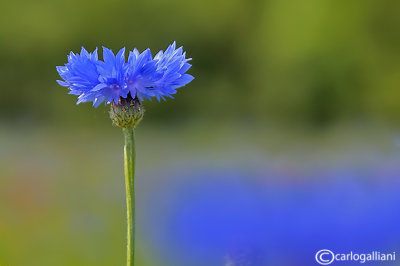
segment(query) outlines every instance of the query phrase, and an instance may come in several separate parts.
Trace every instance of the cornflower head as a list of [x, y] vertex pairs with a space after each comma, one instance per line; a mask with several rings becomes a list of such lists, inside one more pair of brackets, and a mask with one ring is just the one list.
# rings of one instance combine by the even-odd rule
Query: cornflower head
[[[175, 42], [164, 51], [160, 51], [153, 57], [149, 48], [140, 53], [136, 48], [129, 52], [127, 62], [125, 59], [125, 48], [122, 48], [116, 55], [109, 49], [103, 46], [103, 60], [98, 60], [97, 48], [90, 54], [84, 47], [78, 55], [71, 52], [68, 57], [68, 62], [63, 66], [58, 66], [57, 70], [60, 76], [64, 80], [58, 80], [59, 84], [69, 88], [69, 94], [78, 95], [78, 99], [77, 104], [85, 102], [92, 102], [94, 107], [98, 107], [102, 103], [111, 104], [111, 110], [110, 114], [114, 124], [123, 127], [127, 127], [136, 126], [143, 115], [143, 109], [140, 103], [145, 99], [150, 99], [155, 98], [159, 101], [176, 94], [178, 88], [184, 86], [193, 80], [193, 76], [185, 72], [192, 66], [188, 62], [191, 58], [186, 58], [186, 54], [182, 47], [176, 48]], [[125, 121], [124, 123], [115, 119]], [[128, 119], [136, 121], [126, 121]]]

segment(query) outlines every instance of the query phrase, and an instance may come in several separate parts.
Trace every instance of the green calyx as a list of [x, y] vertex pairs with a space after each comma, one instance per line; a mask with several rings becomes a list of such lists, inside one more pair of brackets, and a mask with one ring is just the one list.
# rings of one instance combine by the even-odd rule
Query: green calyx
[[118, 103], [112, 102], [110, 110], [110, 117], [114, 125], [123, 128], [135, 128], [139, 124], [143, 117], [144, 113], [144, 109], [141, 103], [137, 98], [132, 98], [129, 94], [127, 98], [120, 98]]

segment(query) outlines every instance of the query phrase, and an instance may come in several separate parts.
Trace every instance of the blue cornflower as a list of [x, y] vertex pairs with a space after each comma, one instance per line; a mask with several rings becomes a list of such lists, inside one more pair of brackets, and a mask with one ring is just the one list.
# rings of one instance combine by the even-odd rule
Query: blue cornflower
[[103, 60], [98, 60], [97, 49], [92, 53], [88, 53], [83, 47], [80, 54], [69, 53], [67, 65], [56, 67], [60, 77], [65, 81], [58, 81], [59, 84], [70, 88], [70, 94], [79, 95], [77, 104], [84, 102], [92, 102], [95, 107], [99, 106], [103, 102], [109, 104], [113, 102], [118, 103], [120, 98], [126, 98], [130, 97], [139, 99], [141, 102], [144, 98], [151, 99], [153, 96], [159, 100], [169, 97], [176, 93], [176, 89], [185, 85], [193, 80], [193, 76], [185, 73], [192, 66], [187, 62], [192, 59], [187, 59], [182, 47], [176, 49], [176, 44], [175, 42], [169, 46], [165, 52], [161, 51], [153, 58], [149, 48], [140, 54], [136, 48], [129, 52], [128, 61], [125, 63], [125, 48], [121, 49], [116, 55], [109, 49], [103, 46]]
[[141, 101], [145, 98], [149, 99], [153, 97], [164, 100], [176, 93], [176, 89], [185, 85], [193, 80], [193, 76], [185, 73], [191, 67], [181, 46], [177, 50], [175, 41], [165, 52], [161, 51], [153, 58], [149, 48], [141, 53], [136, 49], [130, 51], [127, 62], [125, 56], [125, 47], [115, 54], [109, 49], [103, 46], [103, 60], [98, 59], [97, 47], [91, 54], [82, 47], [80, 54], [69, 53], [68, 62], [63, 66], [57, 66], [57, 70], [62, 80], [58, 80], [59, 84], [70, 89], [70, 94], [79, 95], [77, 103], [86, 102], [92, 102], [96, 108], [103, 102], [111, 105], [109, 113], [113, 125], [122, 128], [125, 142], [124, 151], [124, 161], [126, 188], [127, 218], [127, 265], [134, 265], [135, 221], [135, 200], [134, 195], [135, 173], [135, 128], [143, 118], [144, 110]]

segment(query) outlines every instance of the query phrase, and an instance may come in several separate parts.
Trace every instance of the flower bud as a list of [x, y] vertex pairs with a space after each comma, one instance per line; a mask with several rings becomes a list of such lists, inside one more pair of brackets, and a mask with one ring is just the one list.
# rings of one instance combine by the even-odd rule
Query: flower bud
[[132, 98], [129, 94], [128, 97], [123, 99], [121, 96], [118, 103], [112, 102], [110, 110], [110, 117], [114, 125], [123, 128], [135, 128], [139, 124], [143, 117], [144, 113], [144, 109], [141, 103], [137, 98]]

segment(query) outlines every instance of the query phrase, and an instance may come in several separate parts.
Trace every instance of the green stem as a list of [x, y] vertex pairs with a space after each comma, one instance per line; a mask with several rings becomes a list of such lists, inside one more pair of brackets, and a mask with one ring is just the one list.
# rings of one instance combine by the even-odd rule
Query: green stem
[[125, 140], [124, 153], [124, 161], [125, 177], [126, 193], [127, 215], [127, 266], [134, 266], [135, 228], [135, 197], [134, 186], [135, 164], [135, 133], [133, 128], [124, 128], [123, 131]]

